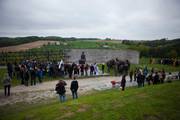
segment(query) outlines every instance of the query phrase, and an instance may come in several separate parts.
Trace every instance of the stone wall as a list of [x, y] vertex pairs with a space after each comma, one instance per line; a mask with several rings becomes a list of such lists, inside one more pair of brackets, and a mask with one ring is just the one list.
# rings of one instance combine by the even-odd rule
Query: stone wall
[[81, 57], [82, 52], [84, 52], [86, 56], [86, 63], [104, 63], [111, 59], [118, 58], [121, 60], [126, 60], [128, 59], [131, 63], [136, 64], [140, 63], [139, 62], [139, 53], [138, 51], [130, 50], [116, 50], [100, 49], [73, 49], [69, 50], [66, 54], [68, 56], [69, 56], [66, 60], [67, 62], [71, 62], [71, 63], [73, 62], [78, 63], [78, 62]]

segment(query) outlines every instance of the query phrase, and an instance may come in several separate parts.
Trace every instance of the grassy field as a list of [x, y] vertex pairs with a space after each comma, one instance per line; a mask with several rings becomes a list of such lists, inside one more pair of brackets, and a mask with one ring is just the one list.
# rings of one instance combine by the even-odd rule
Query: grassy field
[[136, 65], [137, 64], [132, 64], [130, 69], [135, 70], [136, 67], [139, 67], [144, 68], [146, 65], [147, 67], [150, 71], [153, 67], [154, 68], [157, 70], [162, 70], [163, 69], [167, 72], [175, 72], [180, 71], [180, 66], [176, 67], [175, 67], [171, 65], [165, 65], [154, 63], [156, 64], [150, 64], [149, 60], [150, 62], [150, 58], [146, 58], [142, 57], [144, 58], [140, 58], [140, 63]]
[[137, 87], [128, 88], [123, 92], [118, 89], [114, 89], [102, 91], [94, 92], [84, 96], [80, 96], [80, 98], [76, 100], [72, 100], [70, 99], [64, 103], [60, 103], [59, 101], [54, 99], [49, 101], [48, 103], [25, 104], [21, 103], [14, 105], [10, 106], [0, 107], [0, 120], [73, 120], [131, 120], [176, 120], [180, 119], [180, 89], [180, 80], [172, 83], [166, 83], [161, 85], [147, 86], [143, 88], [135, 88]]

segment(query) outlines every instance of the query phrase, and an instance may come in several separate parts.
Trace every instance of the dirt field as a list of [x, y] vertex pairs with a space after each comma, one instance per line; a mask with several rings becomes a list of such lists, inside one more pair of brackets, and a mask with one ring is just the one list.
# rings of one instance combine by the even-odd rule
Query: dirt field
[[52, 44], [58, 42], [56, 41], [35, 41], [37, 42], [33, 42], [19, 45], [6, 47], [2, 47], [0, 48], [0, 52], [3, 52], [1, 51], [6, 52], [14, 52], [23, 51], [34, 48], [38, 48], [44, 45], [47, 45], [48, 43]]

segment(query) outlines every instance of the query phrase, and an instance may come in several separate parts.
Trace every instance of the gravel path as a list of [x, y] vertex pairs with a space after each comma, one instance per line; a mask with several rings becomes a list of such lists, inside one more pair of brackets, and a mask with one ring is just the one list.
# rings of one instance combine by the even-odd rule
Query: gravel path
[[[56, 83], [57, 85], [58, 80], [54, 80], [56, 81], [43, 82], [45, 83], [38, 84], [35, 86], [29, 86], [27, 87], [23, 85], [16, 86], [11, 88], [11, 93], [12, 93], [10, 97], [6, 97], [5, 98], [3, 89], [0, 90], [0, 106], [6, 105], [8, 104], [12, 104], [20, 102], [24, 102], [31, 103], [37, 102], [42, 100], [46, 100], [50, 98], [53, 98], [58, 96], [54, 90]], [[120, 81], [121, 79], [121, 77], [111, 77], [107, 76], [109, 77], [99, 77], [80, 79], [78, 80], [79, 84], [79, 88], [78, 93], [79, 91], [80, 95], [87, 93], [88, 91], [97, 90], [102, 90], [111, 88], [112, 86], [110, 81], [114, 80], [116, 81]], [[66, 80], [67, 84], [66, 89], [66, 94], [70, 95], [70, 86], [71, 80]], [[128, 80], [127, 85], [128, 86], [136, 85], [136, 83], [130, 83]], [[129, 80], [128, 76], [127, 79]]]
[[[49, 100], [47, 99], [58, 97], [58, 96], [55, 91], [55, 86], [58, 82], [58, 80], [54, 80], [56, 81], [50, 81], [39, 84], [38, 84], [35, 86], [29, 86], [27, 87], [23, 85], [21, 85], [14, 87], [11, 88], [11, 96], [7, 97], [4, 96], [4, 90], [2, 89], [0, 89], [0, 106], [6, 105], [8, 104], [12, 104], [20, 102], [30, 103], [34, 103], [39, 102], [43, 100]], [[79, 83], [79, 88], [78, 93], [81, 95], [88, 93], [89, 91], [96, 90], [103, 90], [112, 88], [111, 80], [115, 80], [117, 83], [119, 80], [120, 82], [122, 77], [115, 77], [109, 76], [105, 76], [103, 77], [97, 77], [89, 78], [77, 79]], [[71, 80], [66, 80], [67, 85], [66, 88], [66, 94], [71, 96], [70, 87]], [[135, 82], [129, 82], [130, 79], [127, 75], [126, 80], [127, 80], [126, 85], [127, 87], [131, 86], [135, 86], [138, 84]], [[178, 73], [174, 73], [175, 75]]]

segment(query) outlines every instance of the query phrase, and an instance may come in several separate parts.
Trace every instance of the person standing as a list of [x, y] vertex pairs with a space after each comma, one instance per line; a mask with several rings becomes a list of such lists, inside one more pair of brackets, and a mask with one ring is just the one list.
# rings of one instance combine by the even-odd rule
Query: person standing
[[90, 70], [90, 76], [92, 76], [94, 72], [94, 67], [91, 63]]
[[12, 64], [8, 62], [7, 65], [7, 70], [10, 78], [12, 79], [13, 75], [13, 65]]
[[4, 80], [3, 79], [4, 91], [4, 95], [6, 96], [10, 96], [10, 91], [11, 83], [11, 79], [9, 75], [7, 74], [6, 73]]
[[66, 98], [65, 93], [66, 92], [65, 87], [67, 85], [65, 81], [61, 80], [59, 80], [59, 81], [56, 85], [55, 91], [56, 89], [57, 93], [58, 95], [59, 93], [59, 97], [61, 102], [65, 102]]
[[129, 73], [130, 78], [130, 82], [134, 81], [133, 80], [133, 71], [132, 69]]
[[89, 66], [87, 63], [85, 66], [85, 75], [88, 76], [88, 72]]
[[161, 78], [160, 82], [163, 83], [164, 83], [166, 76], [165, 70], [163, 69], [161, 73]]
[[105, 66], [103, 62], [102, 67], [102, 74], [104, 74], [104, 72]]
[[81, 74], [81, 76], [84, 76], [84, 64], [81, 64], [80, 68]]
[[25, 79], [25, 86], [28, 86], [29, 80], [29, 72], [27, 68], [25, 68], [24, 81]]
[[149, 86], [153, 80], [153, 76], [151, 72], [146, 79], [148, 83]]
[[126, 90], [125, 89], [126, 79], [126, 75], [123, 75], [122, 78], [121, 83], [122, 91]]
[[31, 78], [31, 86], [34, 85], [36, 85], [36, 72], [35, 68], [32, 68], [30, 72]]
[[138, 87], [142, 87], [142, 75], [140, 71], [139, 71], [137, 75], [137, 81]]
[[134, 72], [134, 81], [136, 81], [137, 77], [137, 67]]
[[43, 72], [40, 68], [36, 68], [38, 69], [37, 72], [37, 76], [40, 84], [41, 83], [42, 83]]
[[78, 82], [76, 79], [76, 77], [74, 77], [74, 79], [71, 83], [70, 89], [71, 89], [73, 99], [77, 99], [78, 97], [77, 91], [79, 87]]
[[159, 82], [159, 77], [158, 72], [156, 72], [154, 77], [153, 80], [153, 84], [158, 84]]

